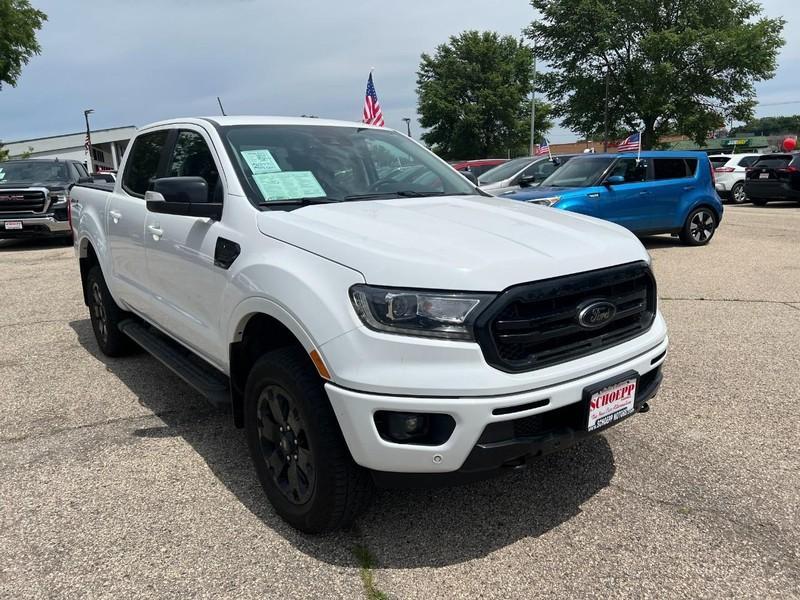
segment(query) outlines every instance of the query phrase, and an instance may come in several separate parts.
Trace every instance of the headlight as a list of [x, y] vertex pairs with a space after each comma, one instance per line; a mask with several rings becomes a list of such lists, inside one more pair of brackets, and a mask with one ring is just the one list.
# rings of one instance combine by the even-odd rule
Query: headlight
[[495, 298], [494, 294], [422, 291], [392, 288], [382, 288], [359, 284], [350, 287], [350, 298], [356, 312], [364, 324], [371, 329], [384, 332], [416, 336], [465, 340], [474, 340], [473, 325], [476, 318], [491, 301]]
[[50, 194], [50, 207], [52, 208], [61, 206], [66, 205], [67, 199], [67, 194], [65, 193]]
[[539, 198], [528, 201], [531, 203], [534, 203], [546, 206], [554, 206], [557, 202], [561, 200], [561, 196], [553, 196], [551, 197]]

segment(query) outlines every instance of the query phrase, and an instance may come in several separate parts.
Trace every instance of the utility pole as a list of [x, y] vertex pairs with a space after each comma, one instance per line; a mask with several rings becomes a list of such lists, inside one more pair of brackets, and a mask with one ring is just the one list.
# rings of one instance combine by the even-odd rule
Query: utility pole
[[407, 117], [403, 117], [405, 118], [402, 118], [402, 121], [406, 123], [407, 127], [407, 136], [409, 137], [413, 137], [411, 136], [410, 123], [411, 119]]
[[605, 97], [604, 120], [604, 137], [603, 148], [604, 154], [608, 152], [609, 123], [609, 67], [607, 66], [605, 74]]
[[536, 72], [537, 68], [536, 59], [536, 41], [534, 37], [533, 44], [533, 61], [532, 84], [531, 115], [530, 142], [530, 154], [532, 157], [535, 153], [535, 102], [536, 80]]
[[92, 152], [92, 146], [90, 130], [89, 119], [89, 114], [93, 113], [95, 109], [85, 109], [84, 113], [86, 125], [86, 141], [85, 145], [86, 151], [88, 155], [87, 167], [90, 174], [94, 172], [94, 168]]

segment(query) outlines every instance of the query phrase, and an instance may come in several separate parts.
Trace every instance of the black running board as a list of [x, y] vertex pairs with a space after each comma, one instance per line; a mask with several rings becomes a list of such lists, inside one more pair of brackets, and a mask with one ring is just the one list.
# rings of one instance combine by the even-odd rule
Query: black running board
[[118, 327], [121, 331], [201, 394], [214, 406], [226, 410], [230, 410], [231, 403], [230, 399], [229, 380], [226, 375], [189, 350], [161, 333], [153, 327], [134, 319], [127, 319], [119, 323]]

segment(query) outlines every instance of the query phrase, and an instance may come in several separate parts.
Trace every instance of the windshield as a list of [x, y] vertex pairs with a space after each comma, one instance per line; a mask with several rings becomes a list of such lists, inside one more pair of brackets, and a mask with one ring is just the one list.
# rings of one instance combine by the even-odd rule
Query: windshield
[[446, 164], [405, 136], [393, 131], [358, 127], [306, 125], [247, 125], [223, 127], [222, 132], [232, 160], [245, 188], [256, 202], [267, 206], [271, 203], [296, 204], [303, 200], [323, 198], [327, 201], [339, 201], [447, 195], [471, 195], [479, 193], [472, 184]]
[[610, 157], [575, 157], [558, 169], [543, 181], [541, 187], [586, 187], [594, 184], [599, 177], [609, 166], [613, 162], [614, 158]]
[[523, 157], [517, 158], [493, 168], [482, 175], [479, 179], [479, 184], [485, 184], [496, 183], [511, 178], [528, 165], [537, 160], [529, 157]]
[[29, 183], [33, 183], [59, 181], [69, 181], [67, 166], [64, 162], [39, 161], [33, 160], [8, 161], [0, 163], [0, 182]]

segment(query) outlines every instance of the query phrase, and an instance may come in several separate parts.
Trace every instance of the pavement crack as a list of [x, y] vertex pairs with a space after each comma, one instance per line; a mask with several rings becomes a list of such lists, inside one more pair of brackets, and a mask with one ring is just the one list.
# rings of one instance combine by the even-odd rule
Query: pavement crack
[[4, 329], [16, 327], [22, 327], [34, 325], [45, 324], [60, 323], [64, 323], [68, 321], [61, 319], [51, 319], [49, 320], [45, 320], [26, 322], [21, 322], [8, 324], [4, 324], [0, 325], [0, 329]]
[[45, 432], [34, 432], [15, 437], [10, 437], [0, 438], [0, 444], [10, 444], [22, 442], [33, 439], [41, 439], [55, 436], [64, 433], [96, 428], [122, 423], [149, 419], [153, 417], [160, 418], [186, 414], [198, 417], [203, 417], [215, 414], [216, 411], [210, 410], [202, 412], [183, 410], [169, 410], [142, 415], [115, 418], [67, 427], [53, 429]]

